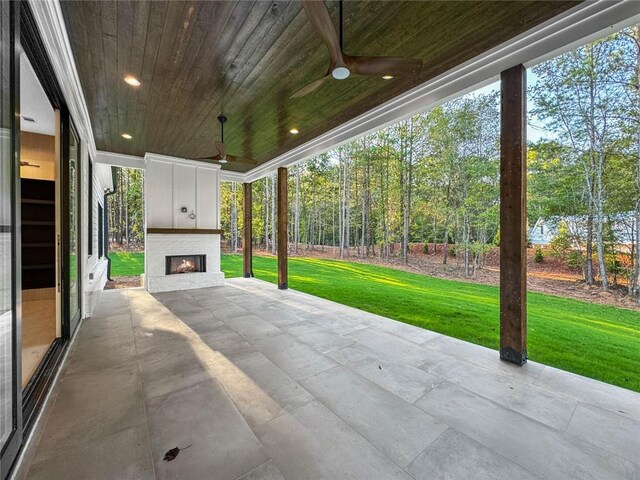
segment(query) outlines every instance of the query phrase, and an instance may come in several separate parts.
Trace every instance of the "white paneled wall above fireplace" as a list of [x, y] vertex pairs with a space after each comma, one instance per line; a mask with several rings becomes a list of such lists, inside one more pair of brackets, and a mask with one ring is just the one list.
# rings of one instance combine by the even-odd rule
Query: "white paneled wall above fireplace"
[[182, 159], [153, 154], [146, 154], [145, 159], [145, 166], [146, 216], [147, 228], [167, 228], [214, 229], [219, 227], [219, 174], [220, 166], [201, 162]]

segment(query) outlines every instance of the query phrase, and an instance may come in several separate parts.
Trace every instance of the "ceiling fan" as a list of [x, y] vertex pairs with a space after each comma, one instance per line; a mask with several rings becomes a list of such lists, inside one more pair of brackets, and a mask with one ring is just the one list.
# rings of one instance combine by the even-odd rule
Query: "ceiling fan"
[[221, 140], [213, 142], [218, 152], [216, 155], [197, 159], [198, 160], [216, 160], [218, 163], [223, 164], [230, 162], [253, 165], [258, 163], [254, 160], [227, 154], [226, 148], [224, 142], [224, 124], [227, 120], [227, 116], [221, 115], [216, 118], [220, 122]]
[[328, 79], [344, 80], [352, 75], [371, 76], [378, 76], [388, 79], [398, 76], [409, 75], [417, 71], [422, 65], [422, 60], [409, 58], [391, 57], [353, 56], [344, 53], [343, 40], [343, 0], [339, 2], [340, 19], [339, 24], [340, 31], [338, 36], [335, 29], [332, 18], [324, 1], [302, 0], [303, 7], [312, 25], [325, 44], [331, 56], [331, 62], [326, 75], [312, 82], [294, 93], [291, 98], [297, 98], [305, 96], [315, 91]]

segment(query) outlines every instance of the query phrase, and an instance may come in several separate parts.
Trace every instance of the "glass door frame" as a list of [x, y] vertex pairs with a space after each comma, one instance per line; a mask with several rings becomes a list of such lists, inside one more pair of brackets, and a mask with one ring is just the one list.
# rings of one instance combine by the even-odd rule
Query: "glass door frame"
[[[81, 148], [79, 136], [66, 108], [61, 114], [61, 134], [62, 144], [61, 181], [61, 249], [60, 268], [62, 279], [61, 285], [62, 293], [62, 339], [70, 339], [78, 325], [82, 314], [82, 268], [81, 264], [82, 258], [81, 225], [82, 221], [81, 214]], [[76, 157], [75, 194], [76, 222], [76, 271], [78, 311], [71, 317], [71, 274], [70, 270], [71, 250], [71, 239], [70, 210], [72, 206], [70, 202], [70, 193], [71, 179], [69, 169], [71, 165], [71, 135], [75, 135], [77, 152]]]
[[12, 160], [10, 164], [11, 196], [11, 224], [10, 229], [12, 236], [11, 250], [12, 254], [11, 269], [12, 337], [11, 341], [12, 347], [11, 357], [12, 365], [12, 430], [0, 452], [0, 478], [6, 477], [22, 445], [23, 433], [21, 370], [21, 272], [20, 204], [18, 200], [20, 196], [19, 154], [20, 148], [19, 124], [20, 102], [19, 74], [20, 68], [19, 59], [20, 45], [20, 10], [18, 2], [9, 2], [9, 27], [10, 45], [8, 50], [10, 66], [10, 108], [11, 112], [10, 131], [10, 154]]

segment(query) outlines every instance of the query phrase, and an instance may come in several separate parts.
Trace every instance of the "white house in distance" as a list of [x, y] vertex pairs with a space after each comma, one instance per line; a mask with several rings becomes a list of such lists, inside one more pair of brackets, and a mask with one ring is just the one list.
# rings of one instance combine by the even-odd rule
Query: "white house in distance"
[[[545, 246], [549, 245], [557, 233], [560, 223], [564, 220], [571, 235], [578, 238], [583, 242], [586, 237], [586, 229], [587, 217], [584, 215], [576, 215], [574, 216], [555, 216], [546, 218], [540, 217], [529, 231], [529, 237], [531, 245]], [[622, 246], [629, 246], [633, 243], [636, 234], [635, 229], [635, 214], [632, 210], [628, 212], [605, 216], [605, 225], [610, 225], [613, 233], [616, 239], [616, 244]]]

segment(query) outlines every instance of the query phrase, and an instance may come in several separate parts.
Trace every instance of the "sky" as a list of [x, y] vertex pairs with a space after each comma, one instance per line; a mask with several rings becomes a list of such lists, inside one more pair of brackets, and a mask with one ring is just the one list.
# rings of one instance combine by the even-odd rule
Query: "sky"
[[[553, 139], [556, 135], [549, 131], [545, 131], [544, 126], [544, 122], [528, 114], [527, 136], [527, 140], [534, 143], [542, 138]], [[487, 94], [493, 91], [499, 91], [500, 87], [500, 82], [498, 81], [474, 91], [471, 95], [478, 94]], [[527, 83], [528, 87], [535, 86], [538, 80], [538, 76], [529, 68], [527, 71]], [[527, 100], [527, 108], [530, 112], [535, 106], [529, 97]]]

